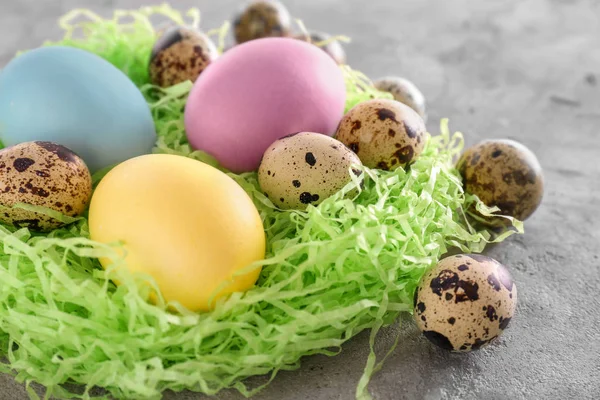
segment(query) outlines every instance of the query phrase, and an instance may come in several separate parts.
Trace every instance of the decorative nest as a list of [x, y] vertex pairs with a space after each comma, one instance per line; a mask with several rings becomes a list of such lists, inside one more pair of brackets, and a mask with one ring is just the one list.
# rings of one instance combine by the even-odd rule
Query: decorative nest
[[[259, 190], [256, 173], [229, 174], [249, 193], [263, 220], [268, 241], [266, 258], [257, 286], [244, 293], [237, 293], [219, 302], [213, 312], [198, 314], [181, 308], [174, 313], [161, 298], [149, 304], [150, 288], [135, 277], [119, 275], [120, 287], [111, 283], [117, 272], [100, 268], [99, 257], [114, 257], [115, 250], [90, 240], [86, 218], [45, 235], [0, 227], [0, 350], [8, 362], [0, 364], [1, 372], [16, 374], [17, 379], [28, 384], [35, 382], [47, 387], [47, 396], [90, 398], [92, 389], [102, 387], [105, 394], [118, 398], [158, 398], [164, 390], [190, 390], [211, 394], [232, 387], [249, 396], [261, 388], [250, 389], [242, 382], [246, 377], [269, 374], [272, 380], [279, 370], [298, 369], [301, 357], [313, 354], [336, 355], [344, 342], [366, 329], [371, 329], [371, 352], [356, 394], [364, 394], [370, 376], [377, 368], [372, 347], [379, 328], [394, 323], [400, 312], [411, 311], [413, 294], [422, 274], [453, 246], [467, 252], [480, 252], [492, 239], [488, 231], [471, 226], [465, 216], [468, 209], [475, 206], [483, 213], [492, 212], [474, 197], [466, 195], [453, 162], [464, 146], [461, 133], [450, 134], [444, 119], [439, 136], [429, 136], [424, 153], [406, 170], [385, 171], [365, 169], [364, 188], [353, 182], [336, 195], [304, 211], [280, 211]], [[165, 18], [175, 24], [199, 26], [199, 11], [192, 9], [186, 14], [190, 21], [167, 5], [131, 11], [116, 11], [112, 19], [103, 19], [87, 10], [74, 10], [59, 21], [66, 37], [56, 44], [81, 48], [96, 53], [123, 71], [141, 89], [151, 107], [158, 135], [155, 152], [178, 154], [215, 165], [214, 160], [189, 148], [184, 131], [183, 110], [191, 84], [187, 82], [164, 90], [149, 84], [147, 62], [157, 34], [150, 19]], [[363, 75], [343, 65], [348, 90], [347, 109], [366, 99], [389, 96], [374, 89]], [[222, 51], [226, 26], [208, 34], [219, 37]], [[513, 232], [508, 231], [492, 240], [500, 241]]]

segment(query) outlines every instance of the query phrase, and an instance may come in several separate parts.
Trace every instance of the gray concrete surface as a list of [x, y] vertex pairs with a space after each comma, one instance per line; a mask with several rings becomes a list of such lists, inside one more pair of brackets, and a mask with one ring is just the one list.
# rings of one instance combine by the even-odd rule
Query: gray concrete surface
[[[600, 399], [600, 2], [593, 0], [518, 0], [496, 1], [438, 0], [426, 1], [372, 0], [284, 1], [311, 28], [352, 36], [354, 42], [347, 46], [350, 64], [374, 78], [389, 74], [405, 75], [421, 87], [429, 102], [429, 130], [436, 133], [439, 117], [450, 117], [451, 127], [465, 133], [469, 145], [484, 138], [509, 137], [527, 144], [538, 156], [545, 171], [547, 186], [543, 205], [526, 224], [526, 234], [489, 249], [489, 254], [509, 266], [519, 288], [518, 314], [503, 339], [493, 347], [467, 355], [449, 354], [432, 347], [419, 335], [411, 320], [382, 332], [379, 347], [386, 348], [399, 328], [402, 342], [379, 373], [373, 379], [369, 389], [375, 399]], [[368, 353], [368, 336], [363, 334], [348, 343], [338, 357], [307, 357], [298, 371], [282, 373], [257, 399], [352, 399]], [[72, 7], [87, 6], [106, 16], [114, 8], [139, 6], [149, 0], [0, 0], [0, 65], [4, 65], [18, 49], [34, 47], [47, 38], [59, 38], [55, 20]], [[204, 28], [217, 27], [239, 5], [238, 1], [181, 0], [173, 3], [183, 9], [194, 5], [204, 10]], [[24, 388], [8, 376], [0, 376], [0, 400], [27, 399]], [[203, 399], [195, 393], [165, 394], [165, 400]], [[222, 392], [219, 399], [240, 399], [235, 392]]]

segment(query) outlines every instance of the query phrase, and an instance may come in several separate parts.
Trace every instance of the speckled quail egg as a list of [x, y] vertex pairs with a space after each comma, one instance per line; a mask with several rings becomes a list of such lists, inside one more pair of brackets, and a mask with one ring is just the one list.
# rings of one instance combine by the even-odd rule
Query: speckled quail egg
[[217, 48], [208, 36], [196, 30], [182, 27], [172, 27], [167, 30], [156, 42], [152, 50], [149, 67], [150, 79], [153, 84], [163, 87], [168, 87], [189, 80], [194, 82], [207, 66], [218, 57]]
[[289, 36], [291, 27], [291, 17], [288, 11], [281, 2], [273, 0], [254, 0], [237, 13], [234, 20], [234, 33], [237, 43], [241, 43], [256, 39], [267, 37], [282, 37]]
[[334, 59], [337, 63], [341, 65], [346, 63], [346, 54], [344, 48], [338, 40], [330, 40], [331, 36], [325, 33], [319, 32], [311, 32], [307, 34], [303, 33], [294, 36], [294, 38], [308, 42], [313, 44], [319, 47]]
[[379, 99], [374, 99], [359, 104], [350, 110], [343, 118], [339, 126], [335, 137], [346, 145], [358, 155], [364, 165], [371, 168], [377, 168], [385, 170], [392, 170], [396, 168], [406, 166], [419, 156], [423, 150], [425, 143], [426, 128], [423, 119], [411, 108], [395, 100]]
[[[544, 186], [544, 181], [541, 167], [535, 155], [525, 146], [515, 141], [509, 140], [487, 140], [467, 149], [457, 163], [457, 167], [463, 178], [466, 192], [477, 195], [483, 203], [490, 207], [497, 206], [501, 214], [511, 216], [521, 220], [527, 219], [538, 207], [542, 201]], [[502, 224], [500, 218], [490, 218], [487, 222], [493, 225]]]
[[388, 92], [393, 96], [395, 100], [400, 102], [410, 107], [420, 115], [426, 121], [426, 102], [424, 96], [414, 83], [404, 78], [398, 77], [385, 77], [374, 82], [375, 88], [381, 91]]
[[362, 177], [362, 171], [352, 167], [362, 165], [359, 159], [353, 152], [340, 142], [324, 134], [309, 132], [301, 132], [280, 139], [273, 143], [265, 152], [259, 168], [258, 175], [259, 185], [267, 197], [278, 207], [284, 209], [304, 209], [310, 204], [317, 205], [327, 198], [336, 193], [352, 180], [350, 169], [355, 176]]
[[0, 150], [0, 205], [4, 206], [0, 213], [0, 221], [6, 224], [12, 224], [18, 227], [27, 227], [32, 230], [47, 231], [60, 227], [63, 223], [44, 214], [11, 207], [17, 203], [21, 203], [45, 207], [72, 217], [77, 216], [84, 212], [90, 200], [92, 191], [92, 182], [90, 173], [84, 161], [66, 147], [50, 142], [26, 142]]
[[475, 350], [489, 343], [500, 335], [507, 327], [514, 315], [517, 302], [517, 289], [507, 269], [494, 259], [477, 254], [451, 256], [442, 260], [423, 277], [415, 293], [414, 308], [414, 317], [417, 325], [427, 339], [441, 348], [456, 351], [466, 351]]

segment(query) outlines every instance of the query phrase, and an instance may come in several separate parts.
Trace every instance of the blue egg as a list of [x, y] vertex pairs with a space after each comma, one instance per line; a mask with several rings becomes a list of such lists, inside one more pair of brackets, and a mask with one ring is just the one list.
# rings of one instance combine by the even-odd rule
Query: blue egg
[[12, 60], [0, 73], [0, 140], [7, 146], [34, 140], [55, 142], [71, 149], [84, 160], [92, 172], [150, 152], [156, 140], [156, 132], [150, 109], [141, 92], [126, 75], [101, 57], [80, 49], [65, 47], [42, 47], [28, 52]]

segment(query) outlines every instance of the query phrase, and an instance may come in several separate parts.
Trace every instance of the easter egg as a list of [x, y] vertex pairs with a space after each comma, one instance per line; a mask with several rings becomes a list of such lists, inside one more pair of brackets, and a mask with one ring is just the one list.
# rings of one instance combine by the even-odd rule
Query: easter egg
[[[119, 249], [125, 256], [125, 262], [129, 271], [146, 273], [154, 278], [166, 301], [175, 301], [192, 310], [210, 310], [213, 304], [209, 301], [234, 292], [247, 290], [255, 284], [261, 270], [257, 268], [235, 275], [251, 263], [263, 259], [265, 254], [265, 236], [261, 218], [247, 193], [231, 178], [217, 169], [195, 160], [176, 155], [154, 154], [134, 158], [115, 167], [101, 181], [93, 195], [89, 213], [90, 237], [94, 240], [106, 244], [121, 241], [124, 245]], [[102, 266], [107, 267], [112, 263], [107, 259], [101, 259]]]
[[329, 55], [314, 45], [291, 38], [265, 38], [250, 41], [234, 47], [208, 66], [196, 81], [189, 96], [185, 112], [185, 123], [188, 140], [194, 149], [201, 150], [213, 156], [226, 168], [237, 173], [256, 170], [263, 154], [270, 144], [282, 137], [301, 131], [315, 132], [332, 136], [343, 115], [346, 93], [342, 71]]
[[385, 99], [373, 99], [361, 103], [352, 108], [343, 118], [337, 130], [336, 139], [342, 142], [358, 155], [364, 165], [370, 168], [376, 168], [384, 170], [391, 170], [408, 165], [421, 155], [425, 147], [426, 129], [423, 119], [410, 107], [398, 101]]
[[340, 190], [352, 180], [351, 174], [357, 177], [362, 181], [362, 171], [352, 167], [362, 165], [357, 155], [342, 143], [331, 137], [321, 134], [309, 132], [302, 132], [278, 140], [271, 145], [265, 153], [261, 162], [258, 173], [258, 182], [264, 194], [278, 207], [284, 209], [306, 209], [309, 204], [317, 205]]
[[43, 207], [71, 217], [75, 217], [82, 214], [87, 207], [92, 193], [92, 180], [89, 170], [83, 161], [69, 149], [57, 144], [46, 142], [26, 142], [0, 150], [0, 203], [4, 208], [0, 215], [0, 222], [39, 231], [49, 231], [64, 225], [61, 221], [46, 214], [13, 206], [19, 203]]
[[507, 328], [515, 314], [517, 303], [517, 288], [507, 268], [495, 260], [480, 254], [460, 254], [444, 258], [422, 278], [414, 297], [414, 318], [417, 326], [428, 340], [439, 347], [448, 350], [462, 352], [477, 350], [495, 341]]
[[289, 35], [292, 23], [292, 18], [283, 3], [273, 0], [255, 0], [244, 5], [235, 15], [233, 24], [235, 40], [239, 43], [266, 37], [277, 37]]
[[168, 87], [188, 80], [195, 81], [200, 73], [219, 55], [216, 47], [210, 38], [200, 31], [183, 27], [175, 27], [168, 30], [156, 41], [151, 53], [151, 57], [149, 65], [149, 73], [151, 82], [162, 87]]
[[[484, 140], [466, 149], [458, 161], [456, 166], [463, 180], [466, 193], [477, 195], [481, 201], [489, 207], [499, 207], [501, 215], [508, 215], [523, 221], [533, 215], [542, 202], [544, 191], [544, 177], [542, 168], [535, 154], [523, 144], [509, 139]], [[507, 224], [509, 220], [499, 217], [484, 217], [486, 225], [499, 227]]]
[[136, 156], [150, 152], [156, 139], [154, 124], [148, 105], [140, 91], [127, 76], [111, 64], [98, 56], [80, 49], [64, 47], [46, 47], [30, 51], [12, 60], [0, 74], [0, 140], [7, 146], [30, 141], [49, 141], [68, 147], [83, 159], [92, 172]]

